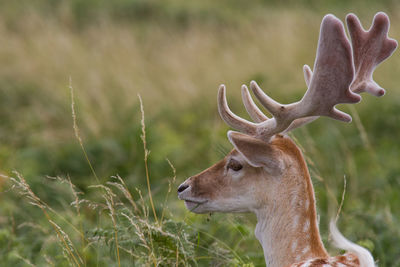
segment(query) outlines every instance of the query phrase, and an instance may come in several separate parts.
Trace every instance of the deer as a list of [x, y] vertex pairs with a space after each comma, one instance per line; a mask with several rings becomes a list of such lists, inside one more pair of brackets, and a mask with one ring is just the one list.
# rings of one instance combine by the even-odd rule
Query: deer
[[313, 71], [307, 64], [303, 66], [304, 77], [307, 89], [300, 101], [288, 104], [281, 104], [267, 95], [254, 80], [250, 82], [250, 88], [260, 104], [269, 112], [270, 116], [265, 115], [253, 100], [247, 85], [241, 87], [242, 99], [246, 110], [253, 122], [238, 116], [231, 111], [227, 103], [225, 84], [219, 87], [217, 100], [219, 113], [224, 122], [237, 131], [227, 131], [227, 137], [234, 148], [222, 160], [198, 174], [190, 177], [178, 187], [178, 198], [184, 201], [186, 208], [190, 211], [198, 214], [215, 212], [232, 213], [255, 213], [257, 220], [255, 235], [263, 249], [266, 265], [270, 267], [343, 266], [375, 266], [372, 254], [366, 249], [346, 239], [337, 229], [334, 220], [330, 224], [330, 230], [333, 243], [338, 248], [346, 251], [344, 255], [330, 256], [325, 248], [320, 236], [314, 191], [308, 168], [301, 150], [288, 135], [290, 131], [305, 125], [323, 116], [350, 123], [353, 118], [348, 114], [335, 108], [336, 104], [355, 104], [361, 101], [361, 93], [366, 92], [377, 97], [385, 95], [385, 90], [373, 80], [373, 72], [378, 65], [392, 55], [397, 47], [397, 41], [388, 37], [390, 23], [387, 14], [380, 12], [375, 15], [370, 29], [366, 31], [356, 15], [351, 13], [346, 16], [346, 22], [351, 41], [347, 37], [342, 21], [330, 13], [322, 19]]

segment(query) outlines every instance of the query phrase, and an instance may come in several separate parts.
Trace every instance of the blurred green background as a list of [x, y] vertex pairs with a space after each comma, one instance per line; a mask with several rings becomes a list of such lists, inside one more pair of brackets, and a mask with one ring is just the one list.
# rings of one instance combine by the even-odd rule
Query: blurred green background
[[[177, 176], [166, 204], [168, 208], [167, 217], [172, 223], [185, 223], [196, 247], [190, 248], [195, 256], [187, 265], [219, 266], [251, 264], [263, 267], [264, 261], [261, 247], [253, 234], [255, 219], [253, 215], [190, 215], [175, 195], [177, 185], [223, 157], [232, 148], [226, 137], [227, 127], [218, 116], [216, 98], [218, 84], [227, 84], [230, 105], [237, 114], [246, 117], [240, 98], [240, 85], [254, 79], [271, 96], [284, 104], [298, 100], [306, 89], [302, 72], [303, 64], [313, 65], [321, 18], [329, 12], [344, 20], [346, 14], [352, 12], [358, 15], [364, 26], [368, 28], [376, 11], [385, 11], [391, 19], [390, 37], [400, 40], [400, 3], [394, 0], [376, 1], [342, 1], [206, 0], [198, 1], [176, 0], [22, 0], [14, 1], [0, 0], [0, 172], [7, 176], [16, 170], [24, 176], [34, 192], [65, 218], [74, 218], [71, 195], [66, 186], [45, 177], [69, 177], [86, 198], [100, 199], [102, 195], [87, 187], [97, 183], [74, 134], [71, 112], [70, 79], [74, 90], [77, 121], [86, 152], [102, 184], [117, 174], [123, 178], [136, 201], [139, 197], [134, 188], [140, 189], [147, 204], [148, 199], [145, 174], [138, 94], [143, 98], [146, 123], [151, 185], [157, 214], [162, 212], [169, 181], [173, 175], [166, 158], [176, 167]], [[400, 266], [400, 147], [398, 140], [400, 129], [400, 60], [398, 51], [375, 71], [375, 79], [388, 93], [380, 99], [367, 95], [353, 108], [341, 107], [353, 116], [353, 123], [346, 124], [324, 118], [292, 133], [307, 157], [315, 188], [322, 236], [330, 252], [337, 253], [329, 244], [327, 226], [331, 217], [336, 213], [343, 189], [344, 175], [347, 180], [347, 191], [338, 227], [346, 237], [369, 248], [380, 266]], [[50, 245], [57, 243], [52, 230], [42, 212], [14, 189], [8, 178], [0, 178], [0, 261], [3, 266], [72, 266], [62, 255], [62, 247]], [[87, 266], [118, 266], [111, 244], [105, 242], [102, 248], [84, 251]], [[87, 208], [80, 217], [85, 233], [104, 226], [94, 211]], [[147, 265], [121, 252], [122, 266]], [[72, 243], [80, 239], [71, 233]]]

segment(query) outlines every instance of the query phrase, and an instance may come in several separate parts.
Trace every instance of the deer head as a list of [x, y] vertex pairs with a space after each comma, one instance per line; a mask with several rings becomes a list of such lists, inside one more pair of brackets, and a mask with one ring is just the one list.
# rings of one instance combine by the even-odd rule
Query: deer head
[[[355, 104], [361, 100], [359, 93], [366, 92], [376, 96], [382, 96], [385, 92], [372, 78], [374, 69], [394, 52], [397, 46], [397, 41], [388, 38], [389, 20], [385, 13], [377, 13], [369, 31], [365, 31], [355, 15], [349, 14], [346, 19], [351, 40], [350, 44], [341, 21], [332, 15], [326, 15], [322, 20], [318, 45], [313, 71], [306, 64], [303, 68], [305, 80], [308, 89], [300, 101], [289, 104], [280, 104], [264, 93], [254, 80], [250, 83], [250, 87], [260, 104], [268, 110], [272, 117], [267, 117], [255, 104], [246, 85], [242, 85], [242, 95], [244, 106], [254, 122], [248, 121], [235, 115], [229, 108], [226, 99], [226, 90], [224, 85], [220, 86], [218, 94], [218, 106], [220, 115], [227, 124], [238, 131], [228, 131], [228, 138], [234, 148], [224, 159], [202, 172], [188, 179], [178, 187], [178, 197], [183, 200], [189, 210], [196, 213], [217, 212], [255, 212], [258, 219], [256, 234], [262, 245], [268, 266], [285, 266], [310, 259], [327, 259], [328, 255], [324, 248], [319, 235], [316, 216], [314, 193], [307, 167], [300, 150], [286, 134], [290, 131], [323, 116], [346, 122], [351, 122], [351, 116], [335, 108], [337, 104]], [[360, 256], [356, 259], [361, 264], [364, 259]]]

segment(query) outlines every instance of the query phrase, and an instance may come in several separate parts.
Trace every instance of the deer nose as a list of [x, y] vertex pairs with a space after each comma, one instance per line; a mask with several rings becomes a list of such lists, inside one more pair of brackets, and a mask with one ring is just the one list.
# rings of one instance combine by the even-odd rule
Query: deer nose
[[178, 193], [180, 193], [187, 189], [189, 186], [190, 185], [182, 184], [178, 187], [178, 190], [177, 188]]

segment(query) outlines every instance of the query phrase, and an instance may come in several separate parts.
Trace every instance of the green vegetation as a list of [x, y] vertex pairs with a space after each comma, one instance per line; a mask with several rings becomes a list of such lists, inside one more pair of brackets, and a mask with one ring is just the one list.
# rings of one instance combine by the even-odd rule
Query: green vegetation
[[[333, 13], [342, 19], [349, 12], [357, 13], [364, 25], [369, 25], [376, 11], [387, 11], [392, 21], [391, 36], [400, 40], [400, 4], [395, 1], [285, 1], [262, 0], [250, 1], [119, 0], [115, 1], [74, 0], [0, 1], [0, 202], [0, 261], [3, 266], [186, 266], [263, 266], [264, 260], [261, 248], [253, 233], [256, 218], [248, 214], [228, 215], [224, 214], [200, 215], [190, 214], [176, 197], [176, 187], [188, 177], [211, 165], [232, 148], [226, 138], [227, 127], [219, 118], [215, 101], [218, 84], [226, 83], [232, 109], [246, 117], [240, 99], [240, 85], [254, 79], [274, 98], [287, 102], [297, 100], [306, 91], [301, 69], [303, 64], [313, 65], [319, 25], [323, 14]], [[347, 182], [346, 194], [339, 221], [339, 228], [346, 237], [369, 248], [380, 266], [400, 266], [399, 244], [400, 240], [400, 147], [397, 141], [400, 131], [399, 52], [375, 72], [376, 81], [388, 91], [381, 100], [365, 94], [362, 102], [352, 108], [342, 107], [355, 118], [351, 125], [324, 118], [292, 133], [307, 157], [315, 187], [322, 235], [329, 250], [335, 253], [328, 240], [328, 222], [335, 214], [342, 196], [344, 176]], [[148, 192], [139, 93], [143, 99], [146, 128], [147, 163], [154, 207], [154, 213]], [[71, 109], [70, 78], [74, 89], [75, 129]]]

